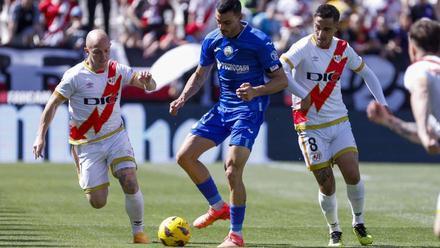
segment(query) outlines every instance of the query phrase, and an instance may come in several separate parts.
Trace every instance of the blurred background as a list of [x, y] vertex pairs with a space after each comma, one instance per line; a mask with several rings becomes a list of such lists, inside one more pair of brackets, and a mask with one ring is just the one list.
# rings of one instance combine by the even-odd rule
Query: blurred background
[[[150, 68], [160, 87], [157, 91], [148, 94], [133, 87], [123, 88], [122, 112], [138, 162], [165, 163], [172, 162], [176, 151], [194, 123], [218, 100], [219, 92], [215, 70], [202, 89], [185, 107], [178, 117], [171, 117], [168, 113], [169, 102], [176, 98], [198, 63], [201, 42], [206, 34], [215, 28], [215, 0], [0, 0], [0, 163], [35, 162], [32, 153], [32, 146], [43, 106], [67, 69], [85, 58], [83, 48], [87, 32], [94, 28], [104, 28], [112, 38], [111, 57], [137, 69]], [[440, 16], [440, 0], [349, 0], [341, 1], [283, 0], [242, 0], [244, 19], [271, 36], [280, 55], [295, 42], [312, 31], [312, 15], [317, 6], [325, 2], [333, 4], [341, 11], [341, 22], [337, 36], [347, 40], [378, 76], [391, 110], [406, 120], [412, 120], [408, 95], [403, 86], [403, 73], [409, 64], [407, 32], [412, 23], [423, 17], [437, 20]], [[360, 161], [389, 162], [439, 162], [440, 156], [428, 156], [422, 148], [401, 138], [382, 127], [369, 123], [364, 110], [372, 97], [362, 79], [350, 71], [346, 71], [341, 79], [343, 94], [360, 152]], [[250, 158], [250, 163], [264, 163], [272, 161], [303, 161], [292, 122], [290, 109], [291, 97], [286, 91], [271, 96], [271, 104]], [[71, 163], [68, 143], [68, 114], [67, 105], [62, 105], [59, 109], [49, 131], [45, 155], [46, 162]], [[227, 145], [216, 147], [203, 156], [202, 160], [207, 163], [221, 160]]]

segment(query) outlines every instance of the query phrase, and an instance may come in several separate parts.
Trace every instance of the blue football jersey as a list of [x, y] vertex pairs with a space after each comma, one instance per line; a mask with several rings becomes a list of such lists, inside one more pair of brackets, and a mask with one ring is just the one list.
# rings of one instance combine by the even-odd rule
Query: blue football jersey
[[248, 82], [253, 86], [256, 86], [265, 84], [264, 74], [267, 72], [272, 72], [280, 68], [281, 66], [277, 53], [270, 38], [260, 30], [253, 28], [245, 22], [242, 22], [244, 27], [240, 34], [234, 38], [228, 38], [223, 36], [218, 28], [210, 33], [205, 37], [202, 46], [200, 60], [200, 66], [207, 66], [216, 63], [218, 71], [220, 86], [220, 107], [228, 109], [225, 111], [236, 110], [254, 110], [265, 111], [269, 102], [269, 95], [254, 98], [251, 102], [244, 101], [237, 97], [236, 90], [242, 84]]

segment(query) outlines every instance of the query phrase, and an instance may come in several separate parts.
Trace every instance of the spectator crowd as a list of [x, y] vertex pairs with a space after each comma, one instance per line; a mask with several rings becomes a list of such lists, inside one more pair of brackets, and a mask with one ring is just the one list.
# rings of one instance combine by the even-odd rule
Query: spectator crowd
[[[169, 49], [187, 43], [200, 43], [206, 34], [216, 27], [215, 16], [215, 0], [15, 0], [0, 0], [0, 46], [25, 47], [58, 47], [74, 49], [82, 49], [88, 31], [97, 27], [105, 29], [112, 39], [122, 44], [128, 49], [139, 49], [144, 59], [155, 59]], [[312, 31], [312, 14], [317, 5], [325, 2], [335, 5], [341, 13], [341, 20], [338, 37], [345, 39], [360, 55], [375, 54], [392, 61], [399, 61], [404, 68], [409, 64], [407, 32], [412, 23], [423, 17], [437, 20], [440, 16], [440, 0], [266, 0], [242, 0], [244, 12], [243, 19], [272, 37], [276, 48], [280, 54], [284, 52], [295, 42]]]

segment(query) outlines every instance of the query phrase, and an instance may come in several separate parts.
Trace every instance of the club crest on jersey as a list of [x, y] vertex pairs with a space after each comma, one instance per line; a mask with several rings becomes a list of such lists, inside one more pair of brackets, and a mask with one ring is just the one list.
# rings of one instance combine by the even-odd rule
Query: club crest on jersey
[[272, 51], [270, 57], [271, 55], [272, 60], [277, 61], [279, 58], [277, 53], [274, 49], [274, 51]]
[[226, 46], [223, 50], [225, 56], [228, 57], [232, 55], [234, 51], [232, 47], [230, 46]]
[[333, 58], [335, 62], [340, 63], [342, 59], [341, 55], [334, 55]]
[[111, 77], [107, 79], [107, 83], [111, 85], [114, 85], [116, 81], [116, 77], [114, 76], [112, 77]]
[[313, 152], [311, 152], [310, 155], [312, 159], [312, 160], [316, 162], [321, 160], [322, 155], [321, 152], [317, 151]]

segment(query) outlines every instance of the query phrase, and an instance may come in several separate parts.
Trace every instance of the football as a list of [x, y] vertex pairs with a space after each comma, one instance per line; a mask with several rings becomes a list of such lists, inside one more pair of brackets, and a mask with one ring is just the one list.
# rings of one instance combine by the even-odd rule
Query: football
[[167, 218], [160, 224], [158, 232], [158, 237], [161, 242], [166, 246], [183, 246], [187, 244], [191, 236], [190, 229], [188, 222], [182, 218], [177, 216], [173, 216]]

